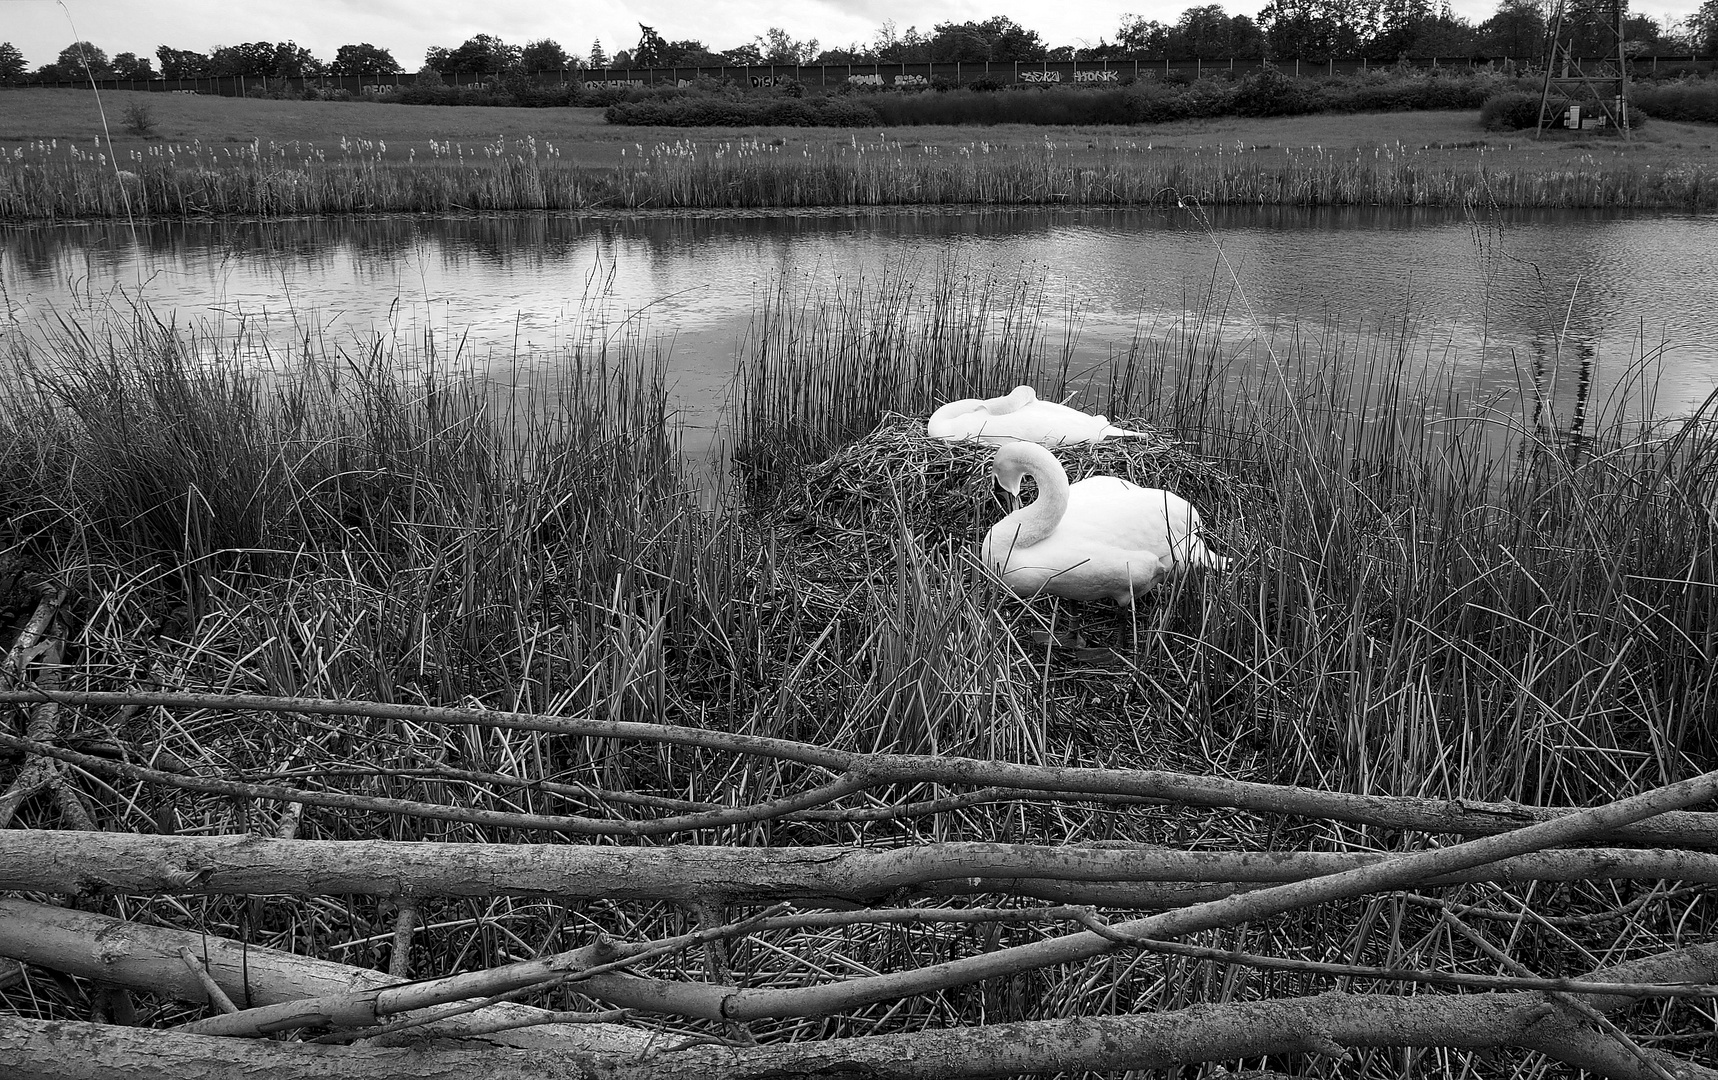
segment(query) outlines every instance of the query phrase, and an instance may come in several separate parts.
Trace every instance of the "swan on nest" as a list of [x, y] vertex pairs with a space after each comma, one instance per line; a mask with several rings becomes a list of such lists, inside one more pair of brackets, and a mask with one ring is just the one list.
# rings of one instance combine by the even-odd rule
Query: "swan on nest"
[[1128, 437], [1148, 437], [1147, 433], [1130, 431], [1111, 425], [1105, 416], [1088, 414], [1059, 403], [1040, 400], [1031, 386], [1020, 385], [1007, 395], [986, 399], [970, 398], [950, 402], [937, 409], [927, 421], [927, 434], [933, 438], [948, 440], [978, 439], [990, 443], [1025, 441], [1050, 446], [1097, 442], [1107, 438]]
[[1077, 601], [1110, 599], [1125, 608], [1165, 579], [1175, 580], [1197, 567], [1225, 570], [1230, 561], [1212, 553], [1199, 536], [1200, 514], [1183, 498], [1165, 490], [1143, 488], [1115, 475], [1091, 477], [1070, 485], [1065, 469], [1052, 453], [1034, 442], [1013, 442], [998, 449], [991, 466], [995, 482], [1017, 499], [1024, 476], [1031, 475], [1039, 488], [1035, 501], [1012, 512], [990, 529], [982, 545], [982, 561], [1013, 593], [1026, 598], [1045, 592]]

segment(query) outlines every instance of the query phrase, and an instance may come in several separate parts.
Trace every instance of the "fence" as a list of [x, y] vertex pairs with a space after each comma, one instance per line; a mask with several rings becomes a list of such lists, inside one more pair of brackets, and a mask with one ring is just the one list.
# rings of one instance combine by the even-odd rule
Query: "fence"
[[[758, 87], [795, 83], [816, 87], [865, 86], [902, 89], [966, 85], [979, 81], [1030, 86], [1117, 84], [1139, 78], [1190, 78], [1257, 71], [1269, 62], [1290, 75], [1330, 76], [1405, 65], [1420, 69], [1529, 68], [1535, 62], [1528, 58], [1423, 57], [1378, 64], [1362, 58], [1286, 59], [1250, 58], [1167, 60], [1112, 60], [803, 65], [707, 66], [631, 69], [575, 69], [532, 73], [526, 77], [538, 85], [585, 84], [683, 85], [704, 77]], [[308, 86], [354, 94], [376, 93], [415, 83], [416, 73], [379, 76], [327, 76], [272, 78], [245, 76], [147, 80], [97, 79], [98, 88], [236, 96], [281, 90], [301, 92]], [[1718, 68], [1718, 57], [1633, 57], [1630, 64], [1636, 76], [1663, 73], [1710, 73]], [[489, 73], [443, 72], [440, 78], [449, 85], [480, 85], [495, 78]], [[43, 87], [88, 88], [89, 80], [23, 84]], [[1583, 65], [1611, 58], [1587, 58]]]

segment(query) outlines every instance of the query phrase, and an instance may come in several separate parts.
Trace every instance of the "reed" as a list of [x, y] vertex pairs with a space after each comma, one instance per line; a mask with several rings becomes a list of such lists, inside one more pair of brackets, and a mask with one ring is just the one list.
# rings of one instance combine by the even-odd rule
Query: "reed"
[[571, 164], [552, 146], [529, 138], [469, 147], [433, 141], [401, 161], [382, 144], [344, 139], [337, 149], [297, 143], [155, 145], [111, 163], [101, 148], [39, 141], [0, 159], [0, 220], [22, 221], [134, 216], [275, 215], [522, 210], [675, 209], [952, 204], [1154, 206], [1190, 196], [1208, 204], [1567, 207], [1616, 207], [1705, 210], [1718, 205], [1713, 165], [1697, 160], [1656, 168], [1619, 155], [1584, 154], [1570, 163], [1531, 162], [1491, 154], [1482, 146], [1454, 157], [1444, 149], [1400, 144], [1355, 150], [1215, 145], [1195, 148], [1154, 147], [1149, 140], [1045, 141], [1024, 148], [974, 140], [962, 146], [908, 145], [897, 139], [862, 140], [855, 134], [848, 140], [793, 152], [781, 140], [744, 137], [712, 147], [683, 141], [636, 145], [615, 169]]
[[[701, 498], [683, 469], [654, 347], [625, 335], [589, 337], [556, 357], [556, 378], [530, 382], [528, 356], [492, 360], [513, 391], [458, 365], [434, 339], [347, 350], [317, 342], [260, 366], [254, 349], [128, 311], [81, 313], [56, 335], [20, 342], [0, 402], [0, 480], [7, 564], [75, 590], [78, 625], [67, 685], [209, 688], [527, 709], [785, 735], [841, 747], [1190, 769], [1370, 792], [1581, 804], [1685, 774], [1712, 749], [1717, 431], [1709, 411], [1649, 424], [1624, 397], [1592, 409], [1577, 441], [1525, 399], [1470, 402], [1418, 353], [1411, 326], [1386, 347], [1274, 338], [1270, 376], [1239, 386], [1225, 374], [1239, 344], [1223, 311], [1148, 329], [1100, 371], [1074, 371], [1032, 288], [999, 291], [950, 263], [929, 295], [892, 282], [810, 297], [784, 285], [762, 302], [743, 353], [733, 431], [743, 478]], [[1237, 569], [1154, 597], [1135, 613], [1002, 596], [971, 558], [977, 532], [993, 520], [984, 449], [926, 441], [916, 422], [935, 400], [1018, 380], [1159, 429], [1162, 438], [1068, 454], [1073, 470], [1123, 472], [1192, 494]], [[215, 772], [488, 809], [625, 814], [639, 807], [748, 804], [813, 787], [825, 777], [800, 766], [740, 767], [729, 755], [488, 728], [359, 727], [283, 713], [236, 725], [149, 712], [112, 718], [115, 736]], [[927, 1023], [1152, 1008], [1316, 988], [1311, 978], [1272, 975], [1234, 984], [1209, 962], [1113, 957], [824, 1021], [759, 1024], [760, 1039], [895, 1030]], [[1067, 804], [879, 822], [796, 820], [702, 831], [719, 844], [944, 839], [1183, 842], [1192, 829], [1208, 847], [1260, 847], [1282, 838], [1251, 815]], [[498, 901], [426, 901], [421, 949], [441, 968], [561, 947], [596, 929], [627, 936], [683, 928], [689, 917], [670, 906]], [[127, 903], [129, 913], [360, 962], [383, 960], [387, 913], [355, 899]], [[788, 984], [841, 971], [958, 956], [1041, 932], [854, 928], [754, 936], [731, 959], [741, 978]], [[1333, 928], [1347, 959], [1429, 964], [1459, 947], [1382, 898], [1208, 940], [1291, 952]], [[277, 828], [271, 809], [144, 788], [95, 792], [112, 829], [225, 832]], [[1663, 889], [1646, 894], [1622, 932], [1602, 921], [1520, 932], [1515, 955], [1630, 946], [1712, 918]], [[303, 836], [508, 840], [507, 829], [306, 809]], [[1399, 849], [1414, 837], [1289, 823], [1310, 846]], [[63, 990], [0, 990], [0, 1003], [28, 1016], [69, 1010]], [[1355, 1075], [1399, 1076], [1399, 1059], [1359, 1058]], [[1566, 904], [1599, 903], [1599, 886], [1575, 883]], [[654, 971], [697, 976], [695, 959], [674, 959]], [[1505, 904], [1515, 893], [1487, 886], [1463, 895]], [[1696, 1023], [1677, 1005], [1662, 1030]], [[940, 794], [914, 789], [864, 805]], [[157, 1002], [145, 1022], [181, 1015]]]

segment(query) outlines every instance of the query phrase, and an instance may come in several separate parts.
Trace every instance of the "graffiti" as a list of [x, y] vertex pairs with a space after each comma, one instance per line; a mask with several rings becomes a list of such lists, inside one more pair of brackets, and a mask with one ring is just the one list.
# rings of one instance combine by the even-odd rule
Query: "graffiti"
[[1022, 82], [1041, 84], [1060, 83], [1062, 74], [1058, 71], [1026, 71], [1020, 73], [1019, 78]]
[[678, 88], [684, 88], [691, 87], [696, 85], [696, 79], [685, 79], [683, 78], [678, 80], [676, 84]]
[[610, 80], [586, 80], [583, 85], [586, 90], [597, 90], [611, 86], [646, 86], [646, 80], [630, 80], [612, 79]]
[[894, 86], [899, 87], [926, 87], [930, 85], [930, 80], [927, 76], [911, 74], [894, 75]]
[[361, 93], [368, 95], [375, 95], [386, 94], [395, 88], [390, 85], [378, 84], [366, 84], [361, 86]]
[[1074, 83], [1108, 83], [1119, 82], [1120, 72], [1113, 70], [1103, 70], [1099, 71], [1075, 71], [1073, 78]]
[[880, 87], [884, 85], [884, 81], [882, 75], [878, 74], [871, 74], [867, 75], [848, 75], [847, 82], [857, 85], [877, 86]]
[[784, 85], [791, 81], [790, 76], [780, 75], [757, 76], [750, 76], [750, 84], [754, 87], [768, 87]]

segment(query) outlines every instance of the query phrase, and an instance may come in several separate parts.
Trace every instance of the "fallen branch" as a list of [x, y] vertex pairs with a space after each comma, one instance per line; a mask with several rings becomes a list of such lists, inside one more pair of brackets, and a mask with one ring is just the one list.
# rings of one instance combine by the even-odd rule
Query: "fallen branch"
[[[142, 692], [61, 692], [50, 696], [65, 705], [257, 711], [369, 717], [437, 726], [476, 726], [699, 747], [800, 763], [840, 774], [863, 774], [870, 786], [922, 783], [1078, 794], [1127, 795], [1161, 803], [1234, 808], [1418, 831], [1478, 836], [1493, 835], [1565, 815], [1573, 809], [1391, 796], [1366, 796], [1163, 771], [1039, 766], [947, 756], [854, 753], [780, 739], [711, 730], [631, 722], [565, 718], [540, 714], [251, 695]], [[1665, 814], [1651, 822], [1618, 826], [1593, 836], [1636, 844], [1704, 850], [1718, 849], [1718, 813]], [[388, 800], [362, 801], [336, 793], [284, 789], [255, 797], [366, 809], [384, 806]], [[657, 831], [654, 822], [600, 821], [567, 830], [617, 835], [646, 835]], [[79, 765], [153, 783], [169, 784], [185, 779], [155, 770], [118, 769], [99, 759], [77, 759]], [[0, 703], [31, 703], [47, 699], [41, 691], [0, 691]], [[426, 816], [457, 820], [444, 806], [423, 803]], [[501, 815], [495, 823], [507, 825], [533, 815]], [[28, 750], [26, 743], [6, 736], [0, 744]], [[251, 794], [240, 787], [207, 789], [216, 793]], [[72, 761], [65, 750], [54, 755]]]
[[[0, 956], [86, 979], [200, 1004], [207, 999], [203, 984], [184, 965], [179, 950], [189, 948], [228, 998], [249, 1008], [385, 986], [396, 982], [384, 973], [247, 944], [213, 935], [170, 929], [16, 899], [0, 898]], [[557, 1053], [596, 1049], [638, 1049], [648, 1044], [648, 1035], [607, 1023], [571, 1028], [542, 1028], [496, 1037], [490, 1041], [549, 1049]], [[436, 1025], [431, 1033], [447, 1037], [509, 1029], [521, 1022], [539, 1022], [546, 1010], [508, 1004]]]
[[[695, 845], [640, 847], [369, 841], [284, 841], [255, 836], [166, 836], [49, 830], [2, 830], [0, 834], [0, 890], [70, 894], [335, 894], [430, 897], [539, 896], [576, 899], [766, 902], [789, 899], [865, 904], [914, 888], [935, 895], [1014, 893], [1069, 902], [1141, 908], [1179, 906], [1191, 896], [1205, 901], [1258, 885], [1295, 881], [1380, 864], [1391, 857], [1380, 853], [1258, 852], [1188, 852], [1170, 848], [951, 842], [892, 848], [827, 846], [748, 848]], [[1718, 883], [1718, 854], [1651, 849], [1578, 849], [1537, 852], [1429, 879], [1427, 885], [1506, 881], [1663, 880]], [[1221, 883], [1200, 894], [1184, 882]]]

